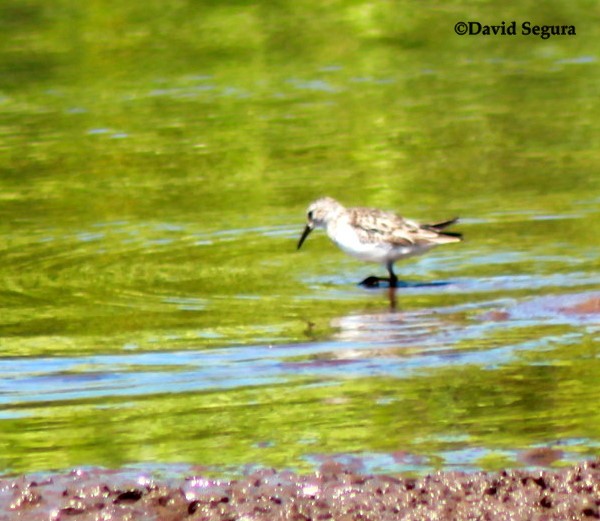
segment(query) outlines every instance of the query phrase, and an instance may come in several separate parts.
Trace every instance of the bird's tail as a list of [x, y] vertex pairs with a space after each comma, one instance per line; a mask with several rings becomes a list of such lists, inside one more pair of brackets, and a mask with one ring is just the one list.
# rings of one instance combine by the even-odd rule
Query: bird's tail
[[440, 231], [458, 222], [458, 217], [449, 220], [433, 224], [430, 224], [426, 225], [427, 228], [432, 229], [436, 231]]
[[[454, 224], [458, 221], [458, 217], [449, 220], [433, 224], [424, 225], [423, 227], [428, 230], [438, 232], [440, 235], [440, 237], [444, 237], [453, 238], [457, 241], [462, 240], [462, 233], [442, 231], [446, 228]], [[447, 242], [455, 242], [450, 240]]]

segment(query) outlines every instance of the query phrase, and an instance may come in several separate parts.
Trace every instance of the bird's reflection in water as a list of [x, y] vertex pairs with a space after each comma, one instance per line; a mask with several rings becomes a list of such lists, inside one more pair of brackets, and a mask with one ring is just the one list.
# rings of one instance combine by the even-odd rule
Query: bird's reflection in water
[[[432, 349], [437, 355], [444, 351], [449, 332], [454, 330], [456, 326], [444, 316], [432, 310], [417, 310], [401, 311], [389, 309], [375, 313], [361, 313], [344, 315], [332, 320], [331, 324], [336, 330], [331, 340], [339, 343], [340, 349], [332, 350], [332, 355], [337, 359], [361, 359], [375, 357], [408, 357], [419, 356]], [[391, 299], [396, 292], [390, 292]]]
[[390, 310], [395, 310], [396, 308], [397, 303], [396, 298], [396, 292], [397, 288], [394, 286], [390, 285], [388, 289], [388, 296], [389, 300]]
[[391, 310], [396, 310], [397, 306], [397, 293], [404, 288], [420, 288], [446, 286], [452, 283], [447, 281], [416, 282], [398, 281], [394, 284], [390, 284], [390, 279], [371, 276], [362, 281], [359, 285], [366, 288], [387, 288], [387, 293], [390, 309]]

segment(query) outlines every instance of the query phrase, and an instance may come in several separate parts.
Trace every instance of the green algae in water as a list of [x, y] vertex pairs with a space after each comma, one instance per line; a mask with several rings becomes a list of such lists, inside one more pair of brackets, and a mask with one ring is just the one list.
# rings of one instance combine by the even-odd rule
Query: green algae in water
[[[0, 444], [6, 446], [0, 470], [22, 472], [85, 465], [180, 462], [227, 466], [259, 464], [310, 469], [318, 455], [408, 453], [423, 459], [410, 470], [446, 465], [442, 454], [482, 448], [466, 466], [496, 467], [493, 454], [513, 456], [515, 449], [559, 442], [586, 457], [597, 452], [599, 421], [594, 410], [598, 339], [593, 313], [566, 313], [573, 295], [593, 300], [598, 283], [598, 180], [597, 27], [583, 3], [545, 7], [544, 18], [564, 19], [577, 26], [577, 37], [529, 38], [460, 38], [451, 30], [459, 19], [491, 20], [498, 15], [487, 7], [455, 3], [451, 11], [401, 4], [175, 4], [169, 9], [150, 3], [85, 5], [66, 0], [54, 6], [8, 0], [0, 8], [0, 195], [1, 397]], [[446, 286], [411, 288], [399, 295], [399, 311], [390, 315], [385, 293], [358, 288], [355, 283], [381, 270], [344, 257], [322, 234], [295, 252], [307, 204], [320, 195], [333, 195], [347, 204], [389, 208], [423, 221], [461, 215], [466, 242], [399, 265], [398, 274], [410, 282], [448, 282]], [[505, 20], [539, 16], [538, 4], [506, 5]], [[546, 310], [544, 298], [557, 298], [560, 303]]]

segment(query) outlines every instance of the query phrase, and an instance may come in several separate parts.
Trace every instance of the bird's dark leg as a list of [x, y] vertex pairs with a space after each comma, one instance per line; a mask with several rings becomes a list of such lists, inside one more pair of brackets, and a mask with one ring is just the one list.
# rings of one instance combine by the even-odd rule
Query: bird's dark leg
[[388, 262], [386, 266], [390, 276], [389, 281], [390, 287], [396, 288], [397, 286], [398, 279], [393, 270], [393, 264], [392, 262]]

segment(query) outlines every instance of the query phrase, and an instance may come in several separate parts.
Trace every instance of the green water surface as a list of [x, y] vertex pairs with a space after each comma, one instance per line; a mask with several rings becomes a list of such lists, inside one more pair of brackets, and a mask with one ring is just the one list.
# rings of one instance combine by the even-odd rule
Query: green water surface
[[[491, 468], [523, 464], [522, 451], [546, 446], [562, 450], [561, 462], [598, 455], [600, 440], [599, 348], [600, 224], [600, 12], [597, 2], [420, 2], [336, 1], [332, 2], [148, 1], [3, 0], [0, 6], [0, 458], [0, 473], [45, 471], [83, 465], [207, 465], [211, 469], [239, 469], [251, 464], [310, 470], [328, 456], [357, 462], [367, 471], [420, 471], [435, 468]], [[386, 291], [361, 289], [356, 282], [384, 270], [348, 258], [317, 232], [296, 252], [308, 203], [326, 194], [352, 205], [384, 207], [423, 221], [461, 216], [465, 242], [398, 265], [398, 276], [411, 284], [397, 293], [398, 307], [391, 311]], [[457, 36], [454, 24], [471, 20], [490, 23], [574, 24], [576, 36]]]

